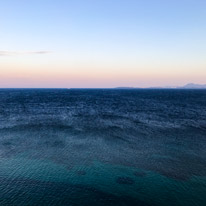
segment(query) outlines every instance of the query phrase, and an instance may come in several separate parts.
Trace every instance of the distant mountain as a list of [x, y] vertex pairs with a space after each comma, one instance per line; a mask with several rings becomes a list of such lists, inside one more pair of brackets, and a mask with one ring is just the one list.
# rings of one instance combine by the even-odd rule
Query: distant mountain
[[206, 84], [198, 84], [190, 83], [188, 84], [187, 84], [183, 86], [173, 86], [157, 87], [149, 87], [145, 88], [137, 87], [117, 87], [114, 89], [206, 89]]
[[180, 88], [187, 89], [206, 89], [206, 84], [198, 84], [190, 83], [182, 87], [178, 87]]

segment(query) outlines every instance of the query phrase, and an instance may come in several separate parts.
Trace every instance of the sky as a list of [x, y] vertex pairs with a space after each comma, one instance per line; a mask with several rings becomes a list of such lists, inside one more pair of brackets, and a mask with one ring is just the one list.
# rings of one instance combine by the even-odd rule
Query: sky
[[105, 88], [126, 86], [130, 87], [175, 86], [180, 86], [191, 82], [201, 84], [206, 84], [206, 0], [200, 0], [76, 0], [8, 0], [0, 2], [0, 88]]

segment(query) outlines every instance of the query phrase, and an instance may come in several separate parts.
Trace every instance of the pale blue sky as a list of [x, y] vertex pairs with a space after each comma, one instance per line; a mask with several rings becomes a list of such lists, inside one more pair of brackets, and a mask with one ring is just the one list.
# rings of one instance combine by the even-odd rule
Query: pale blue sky
[[[0, 87], [102, 87], [125, 86], [161, 86], [170, 84], [177, 85], [184, 84], [188, 82], [205, 83], [206, 73], [206, 0], [141, 0], [22, 0], [6, 0], [0, 2], [0, 79]], [[34, 53], [43, 50], [42, 54], [34, 55]]]

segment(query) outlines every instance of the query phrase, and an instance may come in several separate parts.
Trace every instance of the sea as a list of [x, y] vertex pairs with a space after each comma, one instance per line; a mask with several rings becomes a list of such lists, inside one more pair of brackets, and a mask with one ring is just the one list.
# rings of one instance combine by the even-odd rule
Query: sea
[[174, 89], [0, 89], [0, 206], [147, 206], [206, 206], [206, 90]]

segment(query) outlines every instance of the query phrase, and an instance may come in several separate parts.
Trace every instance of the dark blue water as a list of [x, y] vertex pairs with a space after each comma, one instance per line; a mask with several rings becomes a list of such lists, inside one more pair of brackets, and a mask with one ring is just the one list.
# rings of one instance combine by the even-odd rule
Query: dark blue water
[[76, 205], [90, 206], [94, 205], [119, 206], [206, 206], [206, 90], [116, 90], [87, 90], [47, 89], [37, 90], [1, 89], [0, 94], [0, 206], [67, 205], [71, 206]]

